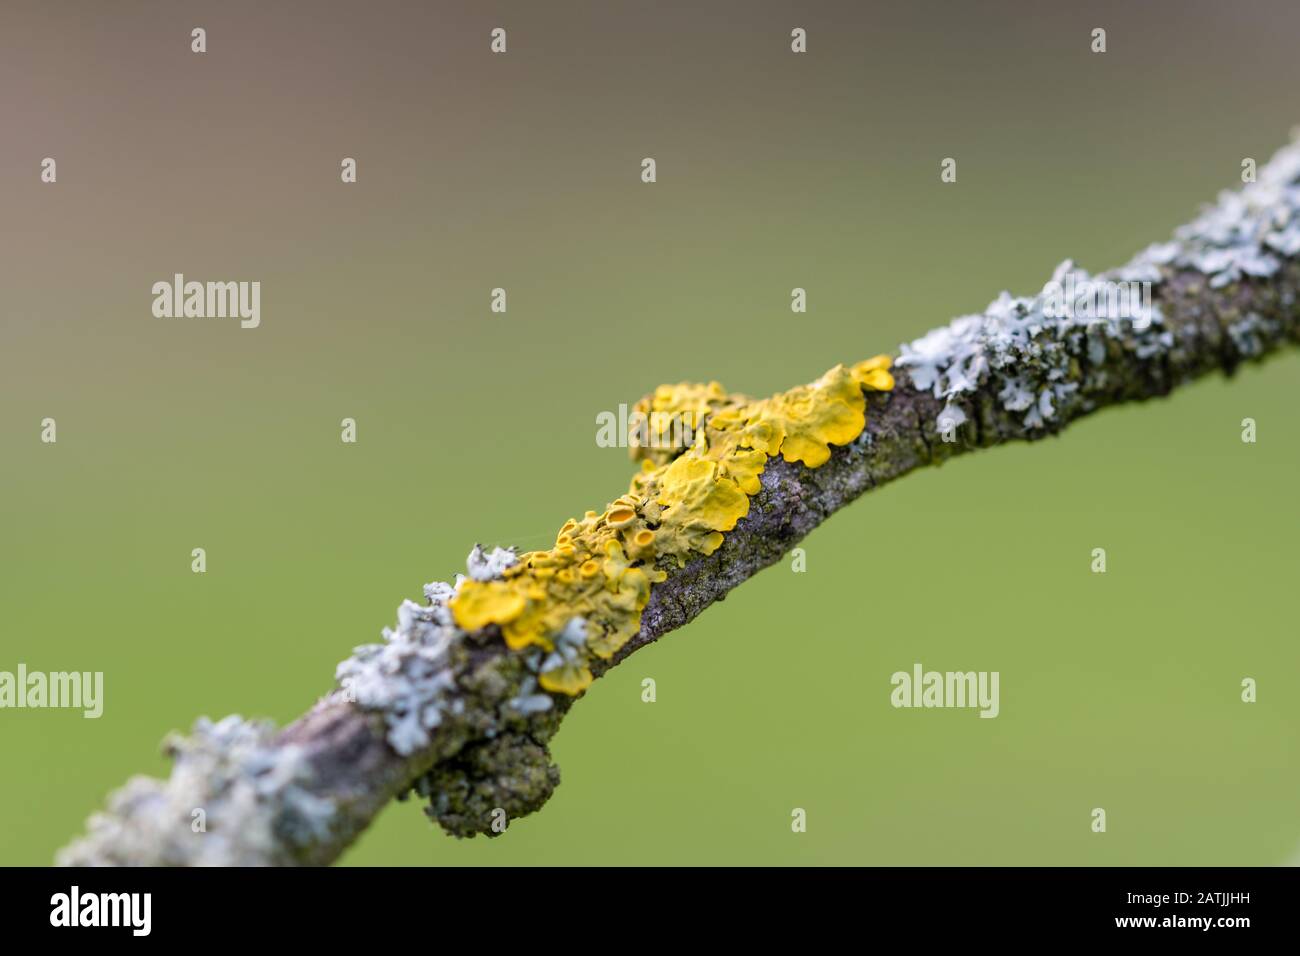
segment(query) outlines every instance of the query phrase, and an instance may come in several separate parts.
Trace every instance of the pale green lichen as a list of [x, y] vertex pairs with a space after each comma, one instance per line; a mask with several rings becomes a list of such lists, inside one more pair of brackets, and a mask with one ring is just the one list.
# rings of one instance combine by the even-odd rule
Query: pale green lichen
[[430, 799], [425, 812], [451, 834], [458, 837], [470, 837], [480, 834], [499, 837], [513, 820], [531, 813], [545, 803], [559, 783], [560, 773], [545, 746], [523, 735], [508, 733], [466, 748], [453, 758], [440, 764], [418, 781], [415, 790], [420, 796]]

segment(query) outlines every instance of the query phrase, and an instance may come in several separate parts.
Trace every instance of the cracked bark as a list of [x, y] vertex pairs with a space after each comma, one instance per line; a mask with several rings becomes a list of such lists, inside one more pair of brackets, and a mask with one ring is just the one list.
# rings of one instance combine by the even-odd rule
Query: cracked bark
[[[598, 677], [642, 647], [689, 622], [732, 589], [775, 561], [829, 516], [864, 493], [912, 471], [976, 449], [1051, 436], [1079, 417], [1112, 405], [1164, 396], [1176, 387], [1218, 370], [1230, 374], [1244, 361], [1258, 361], [1300, 341], [1300, 264], [1289, 260], [1274, 275], [1211, 289], [1205, 275], [1193, 270], [1171, 271], [1153, 292], [1174, 342], [1170, 349], [1143, 359], [1111, 342], [1106, 363], [1082, 371], [1079, 403], [1045, 428], [1026, 429], [1022, 414], [1005, 411], [989, 387], [969, 397], [970, 419], [945, 441], [934, 424], [945, 403], [913, 387], [905, 370], [899, 370], [894, 392], [867, 394], [867, 428], [852, 444], [835, 449], [830, 462], [815, 470], [777, 458], [770, 460], [749, 512], [713, 555], [698, 557], [654, 587], [638, 633], [612, 660], [593, 667]], [[457, 688], [467, 706], [463, 714], [437, 727], [428, 746], [406, 757], [389, 747], [382, 715], [361, 710], [334, 691], [274, 738], [271, 748], [298, 748], [307, 768], [299, 786], [334, 809], [327, 835], [305, 839], [277, 817], [271, 821], [276, 838], [250, 862], [273, 864], [325, 864], [334, 861], [389, 801], [416, 789], [433, 800], [431, 814], [454, 833], [489, 832], [482, 817], [488, 806], [506, 806], [512, 816], [535, 809], [548, 797], [558, 777], [544, 748], [574, 701], [563, 697], [552, 711], [524, 719], [503, 715], [503, 704], [525, 675], [519, 659], [492, 630], [466, 638], [457, 658]], [[70, 851], [66, 863], [148, 864], [186, 862], [140, 836], [150, 828], [188, 827], [188, 821], [136, 813], [128, 823], [137, 838], [116, 837]], [[1265, 319], [1247, 353], [1227, 330], [1251, 312]], [[266, 812], [280, 815], [284, 808], [272, 804]]]

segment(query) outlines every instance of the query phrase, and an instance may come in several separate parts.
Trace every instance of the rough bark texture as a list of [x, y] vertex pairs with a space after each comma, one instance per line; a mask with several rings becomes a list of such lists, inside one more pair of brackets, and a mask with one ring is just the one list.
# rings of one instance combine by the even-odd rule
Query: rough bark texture
[[[92, 835], [60, 856], [64, 863], [215, 863], [326, 864], [337, 858], [388, 801], [413, 789], [430, 798], [430, 813], [454, 834], [491, 833], [488, 817], [498, 807], [511, 817], [537, 809], [559, 779], [545, 746], [573, 701], [562, 697], [548, 713], [512, 717], [502, 706], [526, 677], [519, 657], [491, 630], [468, 637], [456, 651], [456, 684], [465, 709], [433, 730], [429, 744], [403, 757], [389, 745], [383, 715], [362, 710], [334, 691], [284, 731], [259, 737], [259, 768], [292, 752], [294, 801], [285, 802], [282, 788], [270, 787], [254, 811], [270, 835], [254, 843], [197, 856], [188, 845], [220, 831], [224, 821], [209, 816], [207, 834], [190, 835], [184, 799], [161, 803], [156, 789], [116, 797], [107, 815], [92, 820]], [[1201, 268], [1169, 268], [1155, 286], [1155, 299], [1173, 343], [1144, 358], [1121, 340], [1108, 340], [1105, 364], [1078, 369], [1078, 397], [1045, 425], [1027, 426], [1022, 413], [1008, 411], [990, 384], [964, 396], [967, 420], [945, 439], [936, 425], [946, 401], [916, 388], [903, 368], [893, 392], [868, 394], [867, 428], [853, 444], [835, 449], [831, 461], [815, 470], [773, 458], [747, 515], [713, 555], [697, 558], [654, 587], [638, 633], [597, 675], [689, 620], [779, 558], [825, 519], [863, 493], [914, 470], [978, 448], [1051, 435], [1079, 417], [1113, 404], [1154, 398], [1214, 371], [1232, 373], [1241, 362], [1259, 360], [1300, 339], [1300, 264], [1288, 258], [1271, 275], [1239, 279], [1215, 289]], [[220, 805], [229, 781], [200, 796]], [[320, 826], [303, 826], [303, 818], [315, 819]], [[232, 818], [226, 827], [248, 825]]]

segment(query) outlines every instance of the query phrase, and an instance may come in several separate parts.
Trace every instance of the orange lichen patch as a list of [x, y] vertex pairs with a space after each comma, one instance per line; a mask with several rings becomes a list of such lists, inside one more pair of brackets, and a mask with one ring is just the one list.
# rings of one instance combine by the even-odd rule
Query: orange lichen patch
[[749, 512], [749, 498], [736, 481], [723, 475], [718, 463], [709, 459], [685, 454], [666, 466], [658, 476], [658, 492], [655, 501], [661, 506], [659, 540], [663, 543], [662, 552], [675, 555], [681, 561], [690, 550], [709, 555], [720, 546], [722, 539], [720, 532], [732, 530], [737, 522]]
[[539, 678], [539, 684], [544, 690], [554, 693], [562, 693], [571, 696], [575, 696], [583, 691], [593, 682], [594, 678], [590, 668], [582, 665], [567, 664], [542, 674]]
[[859, 435], [865, 426], [865, 405], [861, 384], [844, 366], [836, 366], [811, 385], [799, 387], [771, 399], [764, 413], [779, 418], [785, 429], [785, 438], [781, 446], [781, 454], [788, 462], [803, 461], [809, 468], [816, 468], [830, 459], [830, 445], [846, 445]]
[[736, 401], [738, 396], [730, 396], [719, 382], [705, 384], [681, 383], [674, 385], [661, 385], [652, 394], [641, 399], [633, 407], [628, 449], [634, 461], [643, 459], [661, 466], [669, 462], [694, 442], [696, 433], [709, 416], [719, 409]]
[[462, 588], [455, 598], [455, 616], [458, 626], [468, 631], [475, 631], [494, 623], [499, 624], [513, 620], [524, 610], [525, 600], [522, 595], [502, 582], [491, 581], [474, 588]]
[[892, 359], [888, 356], [878, 356], [858, 363], [851, 370], [854, 377], [862, 387], [869, 390], [886, 391], [892, 390], [894, 385], [894, 379], [889, 370], [892, 365]]
[[[511, 648], [539, 647], [550, 654], [540, 666], [539, 683], [548, 692], [577, 695], [592, 682], [591, 657], [610, 659], [636, 634], [653, 584], [667, 578], [659, 564], [672, 560], [682, 566], [693, 555], [712, 554], [747, 513], [769, 459], [777, 454], [815, 469], [829, 460], [832, 446], [850, 444], [865, 429], [865, 391], [887, 391], [893, 388], [889, 356], [878, 356], [848, 368], [836, 366], [817, 381], [760, 401], [729, 394], [717, 383], [662, 386], [636, 404], [642, 434], [632, 436], [632, 458], [641, 460], [641, 469], [632, 479], [629, 490], [599, 514], [593, 511], [563, 524], [553, 549], [523, 554], [499, 581], [465, 581], [449, 603], [458, 627], [471, 631], [497, 624]], [[577, 617], [585, 624], [577, 638], [561, 634]]]
[[764, 451], [757, 449], [738, 450], [723, 460], [719, 466], [721, 476], [733, 480], [748, 497], [758, 493], [761, 488], [760, 476], [766, 466], [768, 456]]
[[[637, 632], [652, 583], [667, 576], [653, 566], [655, 534], [640, 513], [643, 497], [631, 493], [620, 498], [603, 513], [588, 512], [583, 519], [572, 519], [560, 530], [554, 549], [523, 554], [498, 582], [465, 581], [449, 603], [457, 625], [469, 631], [496, 623], [509, 646], [520, 650], [534, 645], [548, 652], [556, 650], [556, 637], [573, 618], [580, 617], [590, 623], [585, 651], [608, 659]], [[542, 687], [557, 692], [577, 694], [591, 682], [590, 670], [583, 661], [567, 660], [540, 673]]]

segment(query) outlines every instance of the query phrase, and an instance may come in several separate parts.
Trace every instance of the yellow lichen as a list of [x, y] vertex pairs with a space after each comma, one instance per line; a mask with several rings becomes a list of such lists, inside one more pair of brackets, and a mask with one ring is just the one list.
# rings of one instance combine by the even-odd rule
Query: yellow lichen
[[877, 356], [858, 363], [852, 369], [853, 376], [863, 387], [869, 390], [888, 391], [893, 390], [894, 380], [890, 370], [892, 362], [889, 356]]
[[586, 665], [567, 664], [540, 675], [539, 684], [544, 690], [554, 693], [560, 693], [575, 696], [587, 688], [595, 680], [591, 671]]
[[577, 696], [594, 679], [585, 653], [608, 660], [637, 633], [652, 585], [667, 578], [661, 563], [684, 565], [692, 555], [713, 553], [749, 510], [749, 499], [761, 489], [760, 477], [772, 455], [816, 469], [830, 459], [831, 446], [851, 443], [865, 429], [864, 391], [891, 391], [890, 357], [878, 356], [851, 367], [836, 366], [814, 383], [759, 401], [727, 393], [719, 383], [662, 386], [636, 404], [630, 452], [642, 465], [629, 490], [600, 513], [588, 511], [582, 519], [570, 519], [558, 532], [554, 549], [524, 553], [499, 581], [465, 581], [449, 604], [459, 627], [472, 632], [496, 624], [511, 649], [537, 647], [554, 652], [558, 636], [575, 617], [587, 621], [586, 642], [576, 660], [570, 647], [548, 657], [538, 678], [543, 690]]
[[702, 422], [717, 409], [734, 400], [717, 381], [706, 384], [680, 383], [676, 385], [661, 385], [650, 395], [643, 398], [633, 406], [629, 442], [634, 458], [644, 458], [658, 465], [666, 464], [692, 443], [696, 431]]
[[830, 446], [850, 443], [865, 427], [865, 405], [861, 385], [851, 372], [842, 366], [836, 366], [811, 385], [797, 387], [768, 401], [762, 412], [762, 419], [777, 419], [784, 427], [785, 438], [780, 447], [781, 455], [789, 462], [801, 461], [809, 467], [817, 468], [830, 458]]
[[501, 624], [513, 620], [523, 611], [525, 603], [522, 595], [502, 582], [492, 581], [473, 588], [463, 587], [456, 597], [455, 617], [459, 627], [469, 631], [475, 631], [494, 623]]

